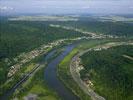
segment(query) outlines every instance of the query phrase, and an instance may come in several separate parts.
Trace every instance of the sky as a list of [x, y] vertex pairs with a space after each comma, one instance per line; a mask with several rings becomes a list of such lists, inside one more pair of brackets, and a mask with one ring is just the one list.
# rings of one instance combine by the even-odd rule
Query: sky
[[0, 0], [0, 14], [21, 14], [25, 13], [29, 14], [32, 13], [53, 14], [82, 14], [80, 13], [86, 14], [90, 14], [94, 13], [99, 14], [133, 14], [133, 0]]

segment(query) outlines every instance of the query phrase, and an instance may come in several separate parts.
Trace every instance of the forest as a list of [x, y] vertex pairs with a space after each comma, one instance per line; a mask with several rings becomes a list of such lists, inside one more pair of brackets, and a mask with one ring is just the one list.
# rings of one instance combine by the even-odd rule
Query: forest
[[[0, 20], [0, 77], [0, 89], [4, 87], [1, 86], [4, 85], [6, 86], [4, 88], [8, 89], [8, 85], [5, 85], [7, 80], [8, 80], [7, 75], [9, 71], [10, 67], [16, 63], [13, 58], [25, 52], [29, 52], [36, 48], [40, 47], [42, 45], [50, 43], [60, 39], [73, 38], [84, 36], [90, 36], [81, 33], [74, 30], [69, 29], [69, 30], [61, 28], [55, 27], [51, 27], [48, 25], [52, 24], [56, 24], [64, 26], [72, 27], [84, 30], [90, 32], [94, 32], [98, 34], [105, 34], [121, 36], [127, 38], [120, 38], [121, 40], [124, 39], [133, 38], [133, 24], [129, 23], [115, 22], [103, 22], [92, 19], [88, 19], [83, 17], [81, 18], [77, 21], [66, 21], [62, 22], [58, 21], [9, 21], [8, 18], [1, 17]], [[132, 72], [133, 70], [131, 67], [133, 64], [133, 62], [128, 59], [121, 56], [122, 54], [126, 54], [129, 56], [133, 56], [132, 53], [133, 47], [126, 46], [122, 47], [112, 48], [107, 51], [105, 50], [98, 52], [92, 52], [82, 56], [83, 64], [85, 68], [85, 69], [81, 71], [81, 76], [82, 80], [89, 72], [89, 76], [95, 84], [96, 81], [97, 83], [95, 87], [95, 90], [100, 94], [112, 100], [113, 100], [116, 94], [115, 90], [118, 94], [117, 96], [121, 98], [125, 95], [129, 94], [131, 95], [126, 96], [124, 96], [130, 99], [132, 94], [133, 87], [133, 82], [131, 79], [132, 75], [133, 76]], [[10, 60], [10, 65], [7, 64], [7, 59]], [[16, 79], [13, 84], [17, 81]], [[111, 96], [107, 97], [107, 95]], [[116, 89], [117, 86], [117, 90], [114, 89]], [[119, 66], [121, 67], [116, 67]], [[102, 73], [104, 74], [99, 74]], [[105, 92], [100, 92], [103, 91]], [[110, 91], [112, 92], [107, 92]], [[125, 99], [120, 99], [123, 100]]]
[[[133, 46], [117, 46], [119, 47], [114, 47], [107, 49], [109, 50], [95, 51], [91, 51], [81, 56], [82, 62], [83, 67], [84, 65], [84, 69], [80, 71], [81, 78], [84, 80], [86, 78], [90, 80], [91, 80], [94, 85], [94, 86], [91, 87], [95, 89], [93, 90], [99, 93], [99, 94], [103, 96], [108, 100], [132, 100], [133, 96], [133, 79], [132, 81], [133, 73], [133, 69], [132, 64], [133, 66], [133, 60], [129, 57], [133, 57]], [[125, 55], [129, 56], [127, 57], [123, 56]]]
[[[49, 23], [51, 22], [39, 22], [17, 21], [9, 21], [6, 19], [1, 18], [0, 21], [0, 75], [1, 75], [0, 79], [1, 85], [7, 78], [7, 73], [11, 65], [12, 65], [17, 62], [14, 62], [13, 58], [24, 52], [28, 52], [44, 44], [46, 44], [54, 41], [60, 39], [72, 38], [79, 37], [83, 35], [81, 33], [70, 30], [61, 29], [57, 28], [49, 27]], [[8, 65], [5, 60], [7, 57], [10, 61], [11, 63], [12, 64]]]
[[95, 19], [91, 18], [86, 18], [82, 17], [84, 18], [80, 18], [80, 20], [76, 22], [70, 22], [56, 23], [58, 24], [67, 26], [71, 27], [70, 26], [77, 28], [82, 29], [86, 31], [93, 32], [99, 34], [103, 34], [114, 35], [128, 37], [132, 37], [133, 35], [133, 24], [131, 23], [118, 22], [114, 22], [104, 21], [106, 22], [99, 21]]

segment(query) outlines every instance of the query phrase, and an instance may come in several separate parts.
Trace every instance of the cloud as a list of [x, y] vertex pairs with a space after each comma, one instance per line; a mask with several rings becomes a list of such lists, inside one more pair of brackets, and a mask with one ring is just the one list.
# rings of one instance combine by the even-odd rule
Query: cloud
[[46, 8], [46, 9], [50, 8], [57, 9], [55, 8], [60, 9], [89, 9], [91, 7], [87, 6], [84, 7], [80, 6], [64, 6], [66, 7], [62, 6], [53, 6], [55, 7], [49, 6], [44, 6], [40, 8]]
[[54, 12], [61, 13], [59, 12], [65, 13], [82, 12], [82, 11], [86, 13], [118, 13], [133, 13], [132, 8], [133, 10], [133, 0], [0, 0], [0, 11], [6, 12], [19, 13], [56, 13]]
[[133, 6], [128, 7], [131, 9], [133, 9]]
[[87, 6], [83, 7], [80, 8], [84, 9], [89, 9], [90, 7], [91, 6]]
[[13, 7], [4, 6], [0, 6], [0, 10], [3, 11], [13, 10]]

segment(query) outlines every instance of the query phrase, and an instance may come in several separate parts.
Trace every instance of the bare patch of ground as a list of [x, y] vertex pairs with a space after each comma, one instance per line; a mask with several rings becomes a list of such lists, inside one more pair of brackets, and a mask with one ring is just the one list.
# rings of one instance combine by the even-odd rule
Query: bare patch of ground
[[35, 94], [29, 94], [23, 98], [25, 99], [23, 100], [37, 100], [37, 95]]

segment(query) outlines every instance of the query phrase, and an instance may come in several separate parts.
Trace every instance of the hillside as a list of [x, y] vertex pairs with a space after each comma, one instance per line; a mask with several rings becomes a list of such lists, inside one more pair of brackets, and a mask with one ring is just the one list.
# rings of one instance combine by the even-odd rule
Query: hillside
[[120, 46], [116, 47], [113, 47], [107, 50], [97, 51], [91, 51], [81, 56], [83, 67], [84, 65], [84, 69], [80, 71], [81, 78], [84, 80], [85, 79], [89, 79], [93, 84], [92, 88], [97, 92], [108, 100], [132, 100], [133, 96], [133, 58], [133, 46]]

